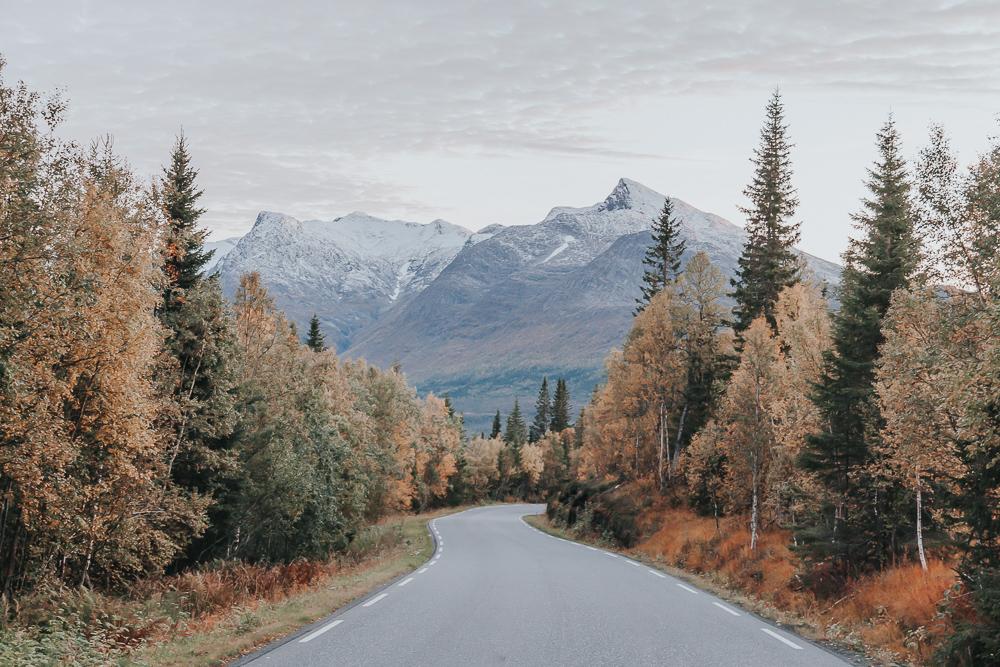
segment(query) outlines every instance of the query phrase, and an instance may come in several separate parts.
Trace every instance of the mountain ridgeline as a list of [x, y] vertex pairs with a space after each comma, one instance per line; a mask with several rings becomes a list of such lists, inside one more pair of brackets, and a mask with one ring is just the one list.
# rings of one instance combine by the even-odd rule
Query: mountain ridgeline
[[[650, 242], [650, 224], [663, 208], [664, 196], [634, 181], [622, 178], [603, 202], [584, 208], [556, 207], [538, 224], [509, 226], [493, 225], [477, 233], [440, 220], [428, 224], [383, 220], [357, 212], [332, 221], [299, 221], [281, 214], [260, 213], [253, 228], [217, 261], [224, 288], [230, 295], [244, 272], [257, 271], [276, 301], [304, 332], [313, 313], [317, 313], [327, 340], [341, 353], [385, 367], [398, 362], [420, 390], [449, 395], [472, 431], [486, 430], [497, 408], [511, 405], [515, 397], [531, 398], [542, 375], [565, 377], [576, 398], [583, 401], [604, 375], [603, 360], [612, 347], [619, 346], [630, 326], [643, 270], [642, 258]], [[678, 199], [671, 199], [686, 243], [684, 259], [703, 251], [727, 275], [733, 275], [744, 241], [744, 229], [718, 216], [697, 209]], [[840, 278], [838, 265], [801, 253], [807, 267], [818, 281], [836, 285]]]

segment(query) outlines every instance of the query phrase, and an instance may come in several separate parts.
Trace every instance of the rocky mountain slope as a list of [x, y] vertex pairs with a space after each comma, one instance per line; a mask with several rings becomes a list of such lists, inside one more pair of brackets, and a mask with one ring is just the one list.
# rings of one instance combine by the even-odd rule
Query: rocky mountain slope
[[217, 263], [224, 290], [229, 294], [235, 293], [241, 273], [258, 271], [277, 303], [295, 321], [303, 325], [315, 313], [319, 317], [329, 343], [342, 350], [349, 346], [357, 332], [372, 324], [388, 309], [407, 300], [427, 287], [469, 241], [489, 237], [440, 220], [425, 224], [377, 218], [358, 212], [330, 221], [311, 220], [303, 221], [279, 213], [261, 212], [251, 230]]
[[[610, 349], [620, 344], [629, 326], [643, 268], [641, 259], [650, 242], [649, 224], [662, 208], [664, 196], [636, 182], [623, 178], [602, 202], [583, 208], [557, 207], [538, 224], [490, 227], [476, 234], [441, 221], [425, 225], [376, 219], [357, 212], [331, 222], [301, 222], [280, 214], [262, 213], [250, 233], [218, 264], [225, 288], [232, 292], [241, 271], [258, 270], [279, 304], [300, 324], [317, 312], [329, 337], [344, 354], [385, 366], [398, 361], [419, 390], [450, 394], [472, 429], [483, 430], [495, 410], [507, 410], [516, 396], [530, 406], [542, 374], [566, 376], [576, 399], [584, 401], [602, 374], [602, 362]], [[734, 271], [744, 238], [743, 228], [674, 198], [674, 210], [682, 222], [689, 255], [703, 250], [728, 275]], [[839, 266], [804, 254], [809, 269], [820, 281], [838, 282]]]

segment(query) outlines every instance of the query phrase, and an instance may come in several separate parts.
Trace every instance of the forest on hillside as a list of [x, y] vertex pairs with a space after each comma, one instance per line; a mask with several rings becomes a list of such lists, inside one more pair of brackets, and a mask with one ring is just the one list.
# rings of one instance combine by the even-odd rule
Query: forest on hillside
[[197, 170], [184, 135], [164, 151], [164, 173], [144, 183], [106, 141], [83, 147], [59, 138], [65, 102], [4, 81], [0, 66], [0, 641], [36, 658], [75, 659], [81, 642], [102, 643], [97, 662], [146, 640], [118, 605], [156, 590], [175, 590], [188, 578], [274, 566], [282, 573], [359, 552], [371, 526], [390, 515], [497, 500], [547, 500], [554, 520], [629, 548], [682, 511], [714, 523], [713, 550], [731, 529], [741, 537], [734, 559], [772, 559], [776, 540], [785, 551], [795, 592], [822, 606], [848, 598], [857, 582], [910, 565], [915, 578], [939, 566], [958, 575], [940, 601], [941, 627], [912, 657], [947, 664], [988, 665], [1000, 655], [1000, 177], [1000, 143], [994, 142], [968, 167], [960, 167], [943, 128], [934, 127], [916, 162], [908, 164], [892, 118], [876, 133], [877, 150], [839, 286], [817, 284], [791, 250], [798, 239], [790, 143], [780, 95], [771, 98], [746, 195], [746, 247], [730, 284], [703, 253], [681, 262], [684, 247], [669, 199], [657, 221], [632, 330], [607, 360], [607, 379], [573, 420], [566, 380], [543, 378], [532, 417], [517, 401], [504, 419], [498, 410], [491, 431], [470, 437], [446, 397], [419, 396], [400, 370], [342, 360], [326, 347], [317, 322], [301, 333], [278, 311], [257, 274], [245, 274], [231, 304], [203, 268], [207, 261]]

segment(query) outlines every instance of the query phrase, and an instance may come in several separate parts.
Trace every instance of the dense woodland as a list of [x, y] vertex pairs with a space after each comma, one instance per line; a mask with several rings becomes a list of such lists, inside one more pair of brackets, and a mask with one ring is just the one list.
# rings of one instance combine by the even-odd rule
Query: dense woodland
[[316, 318], [303, 336], [276, 307], [256, 274], [245, 275], [231, 303], [207, 274], [197, 175], [184, 136], [166, 150], [163, 174], [149, 183], [140, 181], [106, 141], [80, 148], [56, 135], [65, 104], [0, 80], [0, 585], [5, 605], [42, 587], [84, 587], [114, 593], [145, 579], [221, 561], [274, 563], [325, 558], [349, 548], [364, 527], [391, 513], [499, 499], [564, 500], [577, 490], [644, 482], [647, 492], [716, 519], [744, 516], [751, 550], [763, 530], [776, 526], [789, 530], [805, 584], [834, 599], [851, 579], [909, 560], [926, 565], [929, 551], [954, 562], [963, 588], [953, 603], [964, 608], [940, 661], [988, 665], [1000, 652], [1000, 200], [1000, 144], [993, 143], [968, 167], [959, 167], [943, 128], [935, 127], [915, 164], [908, 164], [892, 118], [877, 133], [878, 160], [872, 165], [840, 285], [816, 284], [792, 249], [798, 239], [790, 141], [779, 94], [770, 100], [744, 209], [748, 236], [737, 274], [729, 283], [704, 253], [688, 256], [669, 199], [656, 222], [633, 326], [622, 346], [607, 358], [607, 377], [578, 416], [570, 416], [570, 391], [563, 379], [542, 381], [531, 417], [517, 401], [504, 418], [498, 410], [490, 433], [469, 436], [447, 398], [418, 397], [397, 367], [386, 370], [339, 358], [325, 346]]
[[244, 276], [232, 304], [224, 299], [216, 278], [203, 276], [205, 231], [199, 227], [199, 191], [184, 137], [178, 139], [161, 178], [142, 184], [105, 141], [86, 148], [62, 141], [54, 134], [64, 109], [59, 99], [44, 99], [23, 86], [0, 83], [0, 523], [0, 568], [4, 600], [44, 585], [86, 586], [116, 591], [143, 577], [218, 559], [275, 562], [326, 556], [347, 547], [362, 527], [387, 514], [443, 504], [454, 487], [462, 442], [461, 423], [442, 398], [417, 396], [397, 369], [380, 370], [362, 363], [340, 361], [314, 330], [304, 344], [254, 274]]

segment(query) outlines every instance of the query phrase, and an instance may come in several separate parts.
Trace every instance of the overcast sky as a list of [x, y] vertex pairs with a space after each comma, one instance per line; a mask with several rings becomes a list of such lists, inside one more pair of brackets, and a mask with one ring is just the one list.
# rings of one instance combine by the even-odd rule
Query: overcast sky
[[767, 96], [780, 85], [791, 129], [804, 250], [836, 260], [851, 231], [849, 213], [857, 210], [865, 169], [874, 157], [874, 133], [891, 111], [897, 117], [909, 155], [915, 156], [932, 121], [946, 124], [964, 160], [971, 159], [997, 131], [1000, 108], [1000, 2], [748, 0], [727, 2], [515, 1], [183, 2], [50, 2], [0, 0], [0, 51], [8, 61], [6, 80], [23, 79], [39, 90], [63, 90], [71, 105], [63, 134], [86, 141], [109, 133], [139, 173], [156, 174], [182, 125], [201, 172], [207, 223], [216, 239], [244, 233], [260, 209], [326, 220], [354, 210], [424, 222], [440, 217], [467, 227], [538, 222], [553, 205], [588, 205], [603, 199], [622, 175], [742, 224], [738, 211]]

